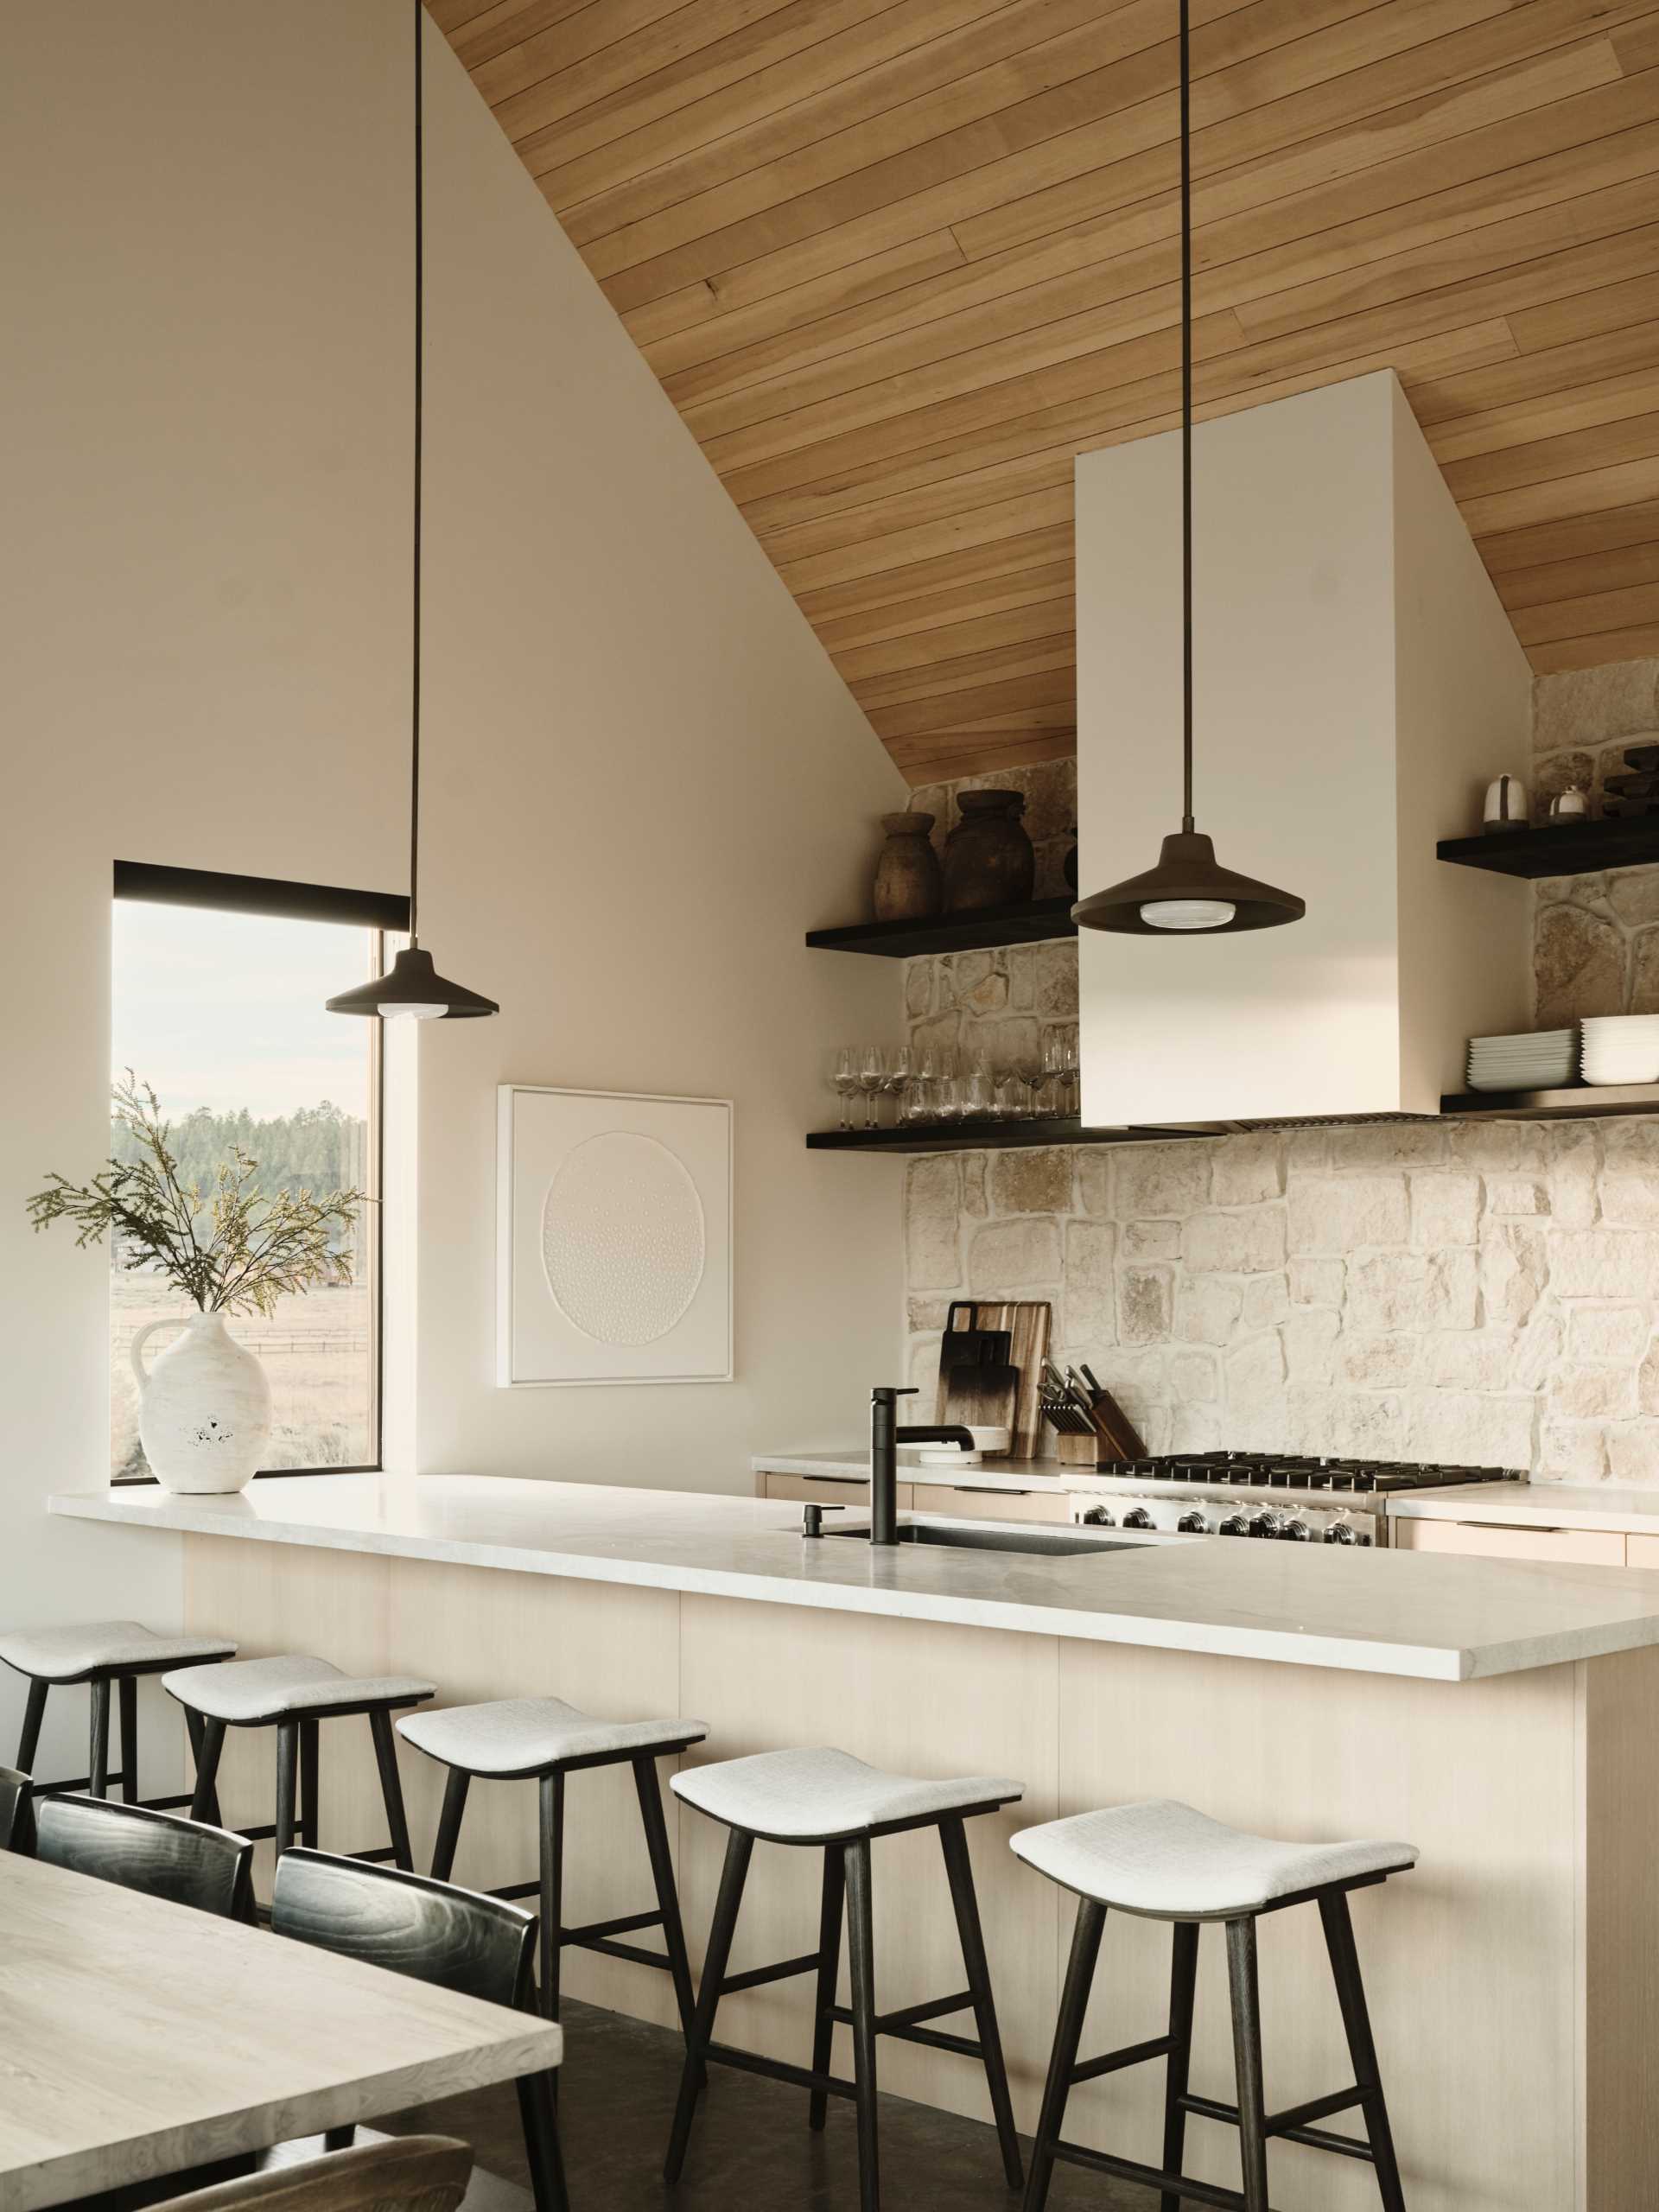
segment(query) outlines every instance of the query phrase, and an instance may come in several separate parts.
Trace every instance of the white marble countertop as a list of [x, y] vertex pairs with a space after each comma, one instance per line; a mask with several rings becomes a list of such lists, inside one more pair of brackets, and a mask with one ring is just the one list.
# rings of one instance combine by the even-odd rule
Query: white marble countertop
[[1389, 1516], [1524, 1527], [1659, 1532], [1659, 1488], [1538, 1483], [1529, 1484], [1467, 1484], [1440, 1491], [1391, 1496], [1387, 1502]]
[[49, 1510], [70, 1517], [283, 1544], [361, 1551], [798, 1605], [1452, 1681], [1588, 1658], [1659, 1643], [1659, 1586], [1652, 1576], [1611, 1568], [1526, 1565], [1384, 1550], [1220, 1544], [1200, 1538], [1147, 1536], [1092, 1558], [906, 1547], [876, 1550], [853, 1538], [804, 1539], [799, 1506], [744, 1497], [484, 1477], [341, 1475], [262, 1479], [235, 1497], [181, 1497], [146, 1486], [57, 1495]]
[[[1026, 1491], [1060, 1494], [1069, 1490], [1099, 1488], [1099, 1479], [1089, 1468], [1062, 1466], [1055, 1460], [1022, 1459], [1007, 1456], [984, 1459], [978, 1466], [960, 1466], [944, 1462], [925, 1463], [917, 1447], [900, 1447], [897, 1454], [899, 1479], [975, 1488]], [[752, 1471], [868, 1482], [871, 1454], [866, 1450], [839, 1452], [766, 1453], [754, 1455], [750, 1461]]]

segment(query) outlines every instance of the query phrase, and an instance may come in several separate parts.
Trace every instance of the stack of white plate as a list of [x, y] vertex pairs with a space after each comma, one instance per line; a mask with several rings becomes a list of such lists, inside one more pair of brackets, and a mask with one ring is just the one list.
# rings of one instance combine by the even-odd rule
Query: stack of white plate
[[1638, 1085], [1659, 1082], [1659, 1015], [1586, 1018], [1583, 1022], [1582, 1071], [1586, 1083], [1600, 1085]]
[[1543, 1033], [1471, 1039], [1469, 1052], [1468, 1078], [1470, 1089], [1479, 1091], [1503, 1092], [1558, 1088], [1573, 1081], [1576, 1032], [1571, 1027]]

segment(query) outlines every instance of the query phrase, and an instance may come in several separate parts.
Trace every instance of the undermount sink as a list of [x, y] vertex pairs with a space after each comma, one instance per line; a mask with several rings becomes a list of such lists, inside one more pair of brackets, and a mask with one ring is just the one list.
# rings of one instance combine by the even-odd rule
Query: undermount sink
[[[907, 1521], [897, 1531], [899, 1544], [1058, 1556], [1129, 1550], [1141, 1548], [1130, 1542], [1097, 1537], [1071, 1528], [1018, 1528], [992, 1525], [982, 1528]], [[868, 1541], [868, 1528], [842, 1527], [825, 1532], [836, 1537]]]

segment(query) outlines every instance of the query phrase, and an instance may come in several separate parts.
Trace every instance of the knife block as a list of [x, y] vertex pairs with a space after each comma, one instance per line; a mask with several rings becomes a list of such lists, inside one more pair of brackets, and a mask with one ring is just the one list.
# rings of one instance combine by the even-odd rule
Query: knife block
[[1057, 1460], [1064, 1465], [1093, 1468], [1098, 1465], [1102, 1441], [1097, 1436], [1057, 1431], [1054, 1439]]

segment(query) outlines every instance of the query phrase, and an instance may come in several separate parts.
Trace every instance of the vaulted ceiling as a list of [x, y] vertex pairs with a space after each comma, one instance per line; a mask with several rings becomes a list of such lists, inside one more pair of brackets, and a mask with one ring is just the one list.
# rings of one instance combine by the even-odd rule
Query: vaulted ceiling
[[[899, 764], [913, 782], [1061, 755], [1076, 742], [1071, 464], [1076, 453], [1167, 428], [1178, 402], [1175, 0], [428, 0], [428, 6]], [[1194, 152], [1199, 412], [1214, 415], [1391, 364], [1398, 372], [1535, 668], [1552, 671], [1659, 652], [1659, 0], [1193, 0]]]

